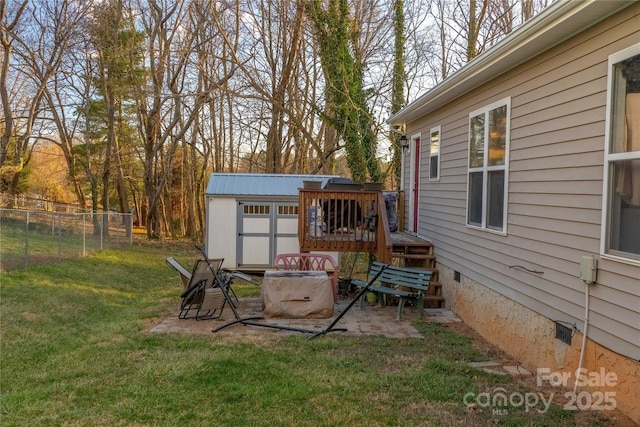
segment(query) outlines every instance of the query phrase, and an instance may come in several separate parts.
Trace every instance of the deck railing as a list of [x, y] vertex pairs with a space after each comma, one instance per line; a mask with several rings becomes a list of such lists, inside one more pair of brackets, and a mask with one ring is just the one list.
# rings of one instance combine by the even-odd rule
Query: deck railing
[[392, 252], [391, 237], [383, 193], [379, 191], [351, 190], [324, 190], [299, 189], [299, 210], [298, 233], [301, 252], [322, 251], [353, 252], [363, 252], [374, 253], [381, 262], [390, 262]]

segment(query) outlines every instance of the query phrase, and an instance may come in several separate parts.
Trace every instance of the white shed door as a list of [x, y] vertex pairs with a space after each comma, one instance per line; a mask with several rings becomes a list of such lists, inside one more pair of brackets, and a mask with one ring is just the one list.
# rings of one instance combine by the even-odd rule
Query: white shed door
[[273, 202], [239, 201], [237, 210], [238, 216], [237, 261], [238, 267], [271, 267], [276, 253], [299, 252], [299, 244], [297, 234], [298, 208], [296, 203]]

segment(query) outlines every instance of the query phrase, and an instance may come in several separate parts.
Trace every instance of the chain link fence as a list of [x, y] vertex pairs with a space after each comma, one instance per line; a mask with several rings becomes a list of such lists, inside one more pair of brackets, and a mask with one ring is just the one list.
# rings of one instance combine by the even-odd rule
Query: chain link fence
[[131, 245], [133, 237], [132, 214], [126, 214], [111, 212], [85, 213], [66, 213], [18, 209], [0, 209], [0, 270], [7, 270], [19, 268], [27, 269], [33, 265], [55, 262], [84, 256], [101, 250]]
[[12, 195], [0, 194], [0, 206], [11, 209], [15, 209], [43, 211], [66, 213], [90, 213], [92, 209], [86, 208], [82, 209], [76, 204], [72, 204], [55, 202], [45, 199], [33, 197], [29, 197], [24, 195]]

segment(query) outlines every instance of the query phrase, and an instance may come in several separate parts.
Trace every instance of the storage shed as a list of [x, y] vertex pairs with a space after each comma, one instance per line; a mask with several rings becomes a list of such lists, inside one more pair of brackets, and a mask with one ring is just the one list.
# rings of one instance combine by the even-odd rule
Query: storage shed
[[[272, 267], [275, 255], [279, 253], [300, 252], [297, 234], [298, 226], [298, 189], [303, 187], [303, 181], [321, 181], [323, 185], [328, 179], [337, 177], [332, 175], [253, 174], [233, 173], [212, 173], [206, 191], [206, 233], [205, 242], [208, 258], [224, 258], [224, 266], [228, 268], [247, 269], [263, 269]], [[338, 261], [337, 254], [330, 254]]]

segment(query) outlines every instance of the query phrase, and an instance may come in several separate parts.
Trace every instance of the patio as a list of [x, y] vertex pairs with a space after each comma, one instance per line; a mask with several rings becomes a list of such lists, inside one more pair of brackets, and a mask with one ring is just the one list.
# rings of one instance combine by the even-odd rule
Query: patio
[[[366, 335], [381, 335], [391, 338], [422, 338], [421, 334], [412, 326], [413, 321], [418, 320], [418, 314], [415, 307], [407, 306], [404, 311], [404, 318], [401, 322], [396, 320], [396, 306], [367, 305], [362, 309], [355, 305], [340, 320], [335, 327], [348, 329], [342, 332], [336, 331], [331, 333], [355, 336]], [[212, 330], [234, 319], [233, 312], [226, 306], [221, 317], [213, 320], [178, 319], [178, 311], [151, 328], [150, 332], [161, 333], [212, 334]], [[329, 326], [332, 321], [346, 308], [350, 300], [341, 297], [334, 308], [333, 317], [324, 319], [291, 319], [271, 318], [258, 321], [267, 324], [321, 331]], [[294, 334], [301, 333], [264, 327], [235, 324], [215, 333], [219, 335]], [[449, 310], [441, 308], [425, 309], [423, 320], [441, 323], [461, 323], [460, 319]], [[239, 315], [243, 317], [258, 316], [262, 314], [259, 297], [241, 298], [238, 310]]]

